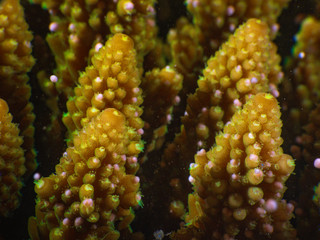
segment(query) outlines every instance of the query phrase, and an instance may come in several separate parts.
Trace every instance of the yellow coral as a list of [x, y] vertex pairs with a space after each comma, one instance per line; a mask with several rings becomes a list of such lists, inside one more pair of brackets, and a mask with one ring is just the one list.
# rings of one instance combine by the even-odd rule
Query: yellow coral
[[[223, 132], [216, 136], [215, 146], [208, 152], [204, 150], [199, 151], [195, 157], [195, 163], [190, 165], [190, 176], [189, 180], [194, 186], [195, 192], [189, 200], [189, 208], [190, 214], [186, 217], [186, 221], [196, 227], [202, 229], [202, 224], [214, 226], [210, 231], [207, 227], [207, 235], [211, 232], [215, 239], [220, 239], [219, 236], [242, 237], [265, 239], [270, 235], [275, 239], [294, 239], [295, 232], [290, 228], [289, 221], [293, 207], [281, 200], [285, 190], [284, 183], [294, 169], [295, 164], [291, 156], [284, 154], [281, 147], [283, 141], [281, 137], [281, 128], [280, 111], [277, 101], [271, 94], [259, 93], [251, 98], [242, 109], [235, 113], [230, 122], [224, 128]], [[289, 228], [284, 231], [279, 225], [286, 224]]]
[[142, 64], [143, 58], [155, 45], [155, 38], [157, 31], [155, 23], [154, 0], [143, 1], [139, 0], [104, 1], [100, 0], [88, 1], [79, 1], [61, 0], [57, 1], [47, 0], [36, 0], [35, 3], [41, 3], [50, 10], [51, 18], [51, 22], [49, 28], [51, 32], [47, 38], [48, 43], [54, 54], [57, 64], [57, 68], [54, 73], [57, 78], [56, 89], [68, 97], [72, 95], [72, 89], [77, 82], [79, 75], [79, 71], [83, 71], [87, 63], [100, 45], [110, 34], [123, 33], [128, 35], [134, 40], [136, 49], [138, 52], [140, 65]]
[[9, 110], [7, 103], [2, 99], [0, 99], [0, 215], [6, 217], [10, 214], [10, 212], [17, 208], [19, 205], [20, 190], [22, 186], [22, 177], [25, 173], [26, 169], [24, 165], [25, 161], [23, 148], [22, 150], [21, 145], [24, 141], [20, 135], [19, 137], [19, 130], [17, 126], [12, 123], [12, 115], [8, 112]]
[[77, 129], [78, 131], [87, 124], [93, 117], [97, 115], [105, 108], [113, 107], [124, 113], [129, 122], [129, 125], [137, 130], [143, 128], [143, 123], [139, 117], [142, 113], [142, 109], [138, 106], [142, 103], [141, 90], [139, 87], [140, 81], [139, 71], [136, 65], [136, 56], [132, 39], [124, 34], [116, 34], [106, 42], [105, 46], [101, 48], [99, 52], [92, 58], [93, 65], [86, 68], [85, 72], [80, 75], [79, 82], [80, 85], [75, 88], [75, 96], [69, 99], [67, 103], [68, 112], [64, 115], [63, 120], [70, 133]]
[[[187, 103], [186, 112], [182, 119], [183, 125], [181, 129], [181, 133], [177, 135], [174, 141], [165, 152], [163, 162], [164, 166], [171, 165], [175, 169], [186, 169], [188, 165], [193, 161], [193, 157], [197, 150], [202, 148], [207, 149], [213, 144], [217, 133], [222, 130], [224, 126], [231, 118], [234, 113], [243, 106], [249, 96], [256, 93], [269, 91], [271, 82], [276, 85], [281, 81], [282, 75], [281, 68], [279, 64], [280, 58], [276, 53], [276, 49], [274, 44], [272, 44], [268, 36], [269, 31], [267, 24], [257, 19], [250, 19], [238, 28], [228, 41], [222, 45], [219, 51], [207, 61], [207, 66], [203, 71], [204, 76], [199, 78], [198, 82], [198, 87], [195, 93], [188, 96]], [[175, 190], [178, 200], [182, 200], [187, 198], [188, 187], [187, 178], [187, 171], [170, 171], [169, 181], [176, 178], [180, 180], [184, 190]], [[277, 96], [277, 91], [272, 92]]]
[[200, 72], [203, 67], [203, 63], [204, 57], [203, 49], [200, 43], [203, 39], [203, 35], [200, 30], [200, 29], [188, 22], [187, 18], [180, 18], [176, 24], [176, 28], [169, 31], [168, 36], [168, 40], [170, 47], [172, 58], [172, 64], [178, 72], [182, 74], [184, 78], [183, 85], [183, 91], [186, 98], [186, 94], [192, 93], [196, 87], [196, 81]]
[[206, 51], [213, 52], [218, 49], [221, 43], [227, 39], [229, 35], [233, 33], [236, 28], [244, 22], [251, 18], [258, 18], [267, 23], [272, 30], [269, 34], [273, 37], [275, 36], [278, 30], [277, 19], [283, 8], [288, 5], [289, 0], [267, 0], [263, 1], [247, 0], [212, 0], [187, 0], [187, 9], [193, 14], [195, 25], [199, 27], [205, 36]]
[[31, 45], [32, 35], [24, 18], [23, 9], [18, 0], [3, 0], [0, 5], [0, 82], [1, 86], [0, 91], [0, 96], [7, 101], [15, 123], [19, 123], [21, 135], [24, 139], [22, 147], [26, 152], [25, 154], [26, 160], [25, 164], [27, 169], [26, 176], [29, 176], [35, 169], [37, 165], [35, 160], [34, 139], [33, 140], [34, 132], [33, 122], [35, 117], [32, 111], [34, 106], [29, 101], [31, 93], [31, 88], [27, 83], [29, 79], [27, 75], [34, 63], [34, 60], [31, 54]]
[[29, 233], [32, 239], [87, 239], [95, 237], [99, 239], [119, 239], [119, 231], [127, 229], [134, 216], [131, 208], [138, 205], [141, 197], [138, 192], [139, 188], [139, 178], [132, 174], [130, 169], [137, 169], [137, 156], [142, 148], [139, 135], [134, 129], [128, 126], [129, 122], [123, 113], [113, 108], [107, 108], [91, 120], [74, 138], [73, 142], [74, 146], [68, 148], [61, 158], [59, 163], [56, 167], [56, 173], [37, 181], [35, 188], [37, 195], [36, 218], [32, 217], [29, 221]]

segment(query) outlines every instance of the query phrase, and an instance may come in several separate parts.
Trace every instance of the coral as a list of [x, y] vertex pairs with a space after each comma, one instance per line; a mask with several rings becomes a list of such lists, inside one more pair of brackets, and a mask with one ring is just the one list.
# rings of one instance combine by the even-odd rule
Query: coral
[[149, 152], [161, 149], [167, 132], [167, 125], [171, 122], [173, 107], [178, 104], [180, 100], [178, 94], [182, 87], [182, 76], [169, 66], [162, 69], [154, 68], [153, 70], [146, 73], [141, 84], [141, 88], [143, 89], [144, 101], [143, 107], [144, 109], [142, 117], [145, 121], [144, 134], [144, 140], [147, 144], [146, 150], [144, 152], [144, 157], [140, 157], [141, 161], [145, 161]]
[[207, 0], [187, 0], [187, 9], [192, 13], [195, 25], [198, 26], [205, 37], [205, 50], [211, 53], [217, 50], [221, 43], [227, 39], [229, 35], [233, 33], [236, 28], [244, 22], [251, 18], [258, 18], [267, 23], [272, 30], [269, 34], [273, 37], [275, 36], [278, 30], [277, 19], [283, 8], [287, 6], [289, 0], [266, 0], [268, 1], [242, 0], [238, 1], [232, 0], [222, 1], [224, 0], [215, 0], [211, 1]]
[[170, 30], [168, 34], [167, 39], [170, 45], [172, 61], [172, 65], [176, 68], [178, 72], [182, 74], [184, 79], [183, 84], [183, 94], [182, 96], [186, 97], [188, 93], [192, 93], [196, 87], [197, 78], [200, 73], [203, 66], [204, 53], [201, 44], [203, 36], [199, 28], [190, 23], [187, 18], [182, 17], [178, 20], [176, 24], [176, 28]]
[[70, 134], [74, 131], [82, 129], [92, 118], [100, 113], [104, 109], [112, 107], [117, 109], [123, 113], [129, 121], [129, 125], [137, 130], [143, 128], [143, 123], [139, 117], [142, 113], [142, 109], [138, 106], [142, 103], [141, 89], [139, 87], [140, 81], [140, 77], [136, 61], [136, 53], [132, 39], [126, 35], [120, 33], [115, 35], [106, 42], [105, 46], [100, 49], [92, 58], [92, 65], [87, 67], [85, 72], [81, 73], [79, 79], [79, 85], [74, 89], [75, 97], [70, 97], [67, 103], [67, 108], [68, 112], [64, 115], [62, 119]]
[[114, 226], [115, 224], [119, 230], [127, 229], [134, 216], [131, 208], [137, 205], [140, 199], [139, 190], [139, 178], [134, 175], [138, 169], [137, 156], [143, 148], [140, 131], [143, 126], [143, 122], [140, 118], [142, 111], [140, 107], [142, 100], [139, 86], [140, 80], [136, 64], [135, 53], [132, 39], [125, 34], [116, 34], [93, 56], [92, 61], [93, 65], [87, 67], [85, 72], [80, 75], [79, 84], [75, 89], [75, 97], [70, 98], [67, 105], [69, 111], [63, 119], [72, 135], [67, 149], [56, 168], [56, 173], [41, 179], [36, 183], [35, 190], [37, 194], [36, 217], [29, 220], [29, 233], [33, 239], [45, 238], [56, 239], [85, 239], [96, 237], [98, 238], [119, 239], [119, 233]]
[[[236, 112], [229, 123], [225, 125], [223, 132], [216, 136], [213, 148], [208, 151], [200, 150], [195, 157], [195, 162], [190, 165], [190, 176], [189, 181], [194, 185], [194, 193], [189, 196], [189, 212], [186, 217], [186, 222], [192, 226], [198, 228], [208, 236], [212, 235], [214, 239], [230, 239], [234, 237], [242, 239], [286, 239], [295, 239], [295, 232], [288, 222], [292, 216], [293, 206], [282, 201], [283, 194], [285, 190], [284, 183], [294, 169], [294, 162], [291, 156], [284, 154], [281, 145], [283, 141], [281, 137], [281, 130], [282, 124], [280, 118], [281, 113], [277, 101], [271, 94], [259, 93], [248, 100], [242, 109]], [[180, 239], [178, 234], [175, 239]]]
[[33, 124], [34, 120], [33, 107], [32, 103], [29, 101], [31, 93], [31, 89], [28, 83], [27, 83], [29, 79], [27, 75], [34, 63], [34, 59], [31, 54], [31, 46], [32, 34], [28, 29], [28, 25], [25, 20], [23, 10], [18, 0], [3, 0], [0, 5], [0, 82], [1, 86], [0, 93], [0, 97], [6, 100], [8, 104], [15, 123], [19, 123], [20, 133], [24, 139], [22, 147], [26, 152], [25, 154], [26, 162], [26, 176], [29, 176], [35, 169], [37, 165], [35, 160], [34, 139], [34, 129]]
[[74, 146], [68, 148], [61, 158], [55, 173], [36, 182], [35, 190], [37, 194], [36, 217], [29, 218], [29, 233], [32, 239], [101, 239], [106, 238], [111, 240], [119, 238], [119, 231], [126, 229], [134, 218], [132, 207], [137, 206], [141, 198], [138, 192], [140, 179], [133, 174], [132, 169], [137, 169], [137, 160], [137, 156], [142, 148], [139, 135], [133, 128], [129, 127], [129, 123], [124, 114], [113, 108], [107, 108], [95, 117], [74, 137], [73, 142]]
[[256, 19], [250, 19], [236, 30], [226, 43], [222, 45], [219, 51], [207, 61], [207, 66], [203, 71], [203, 76], [198, 81], [198, 87], [195, 93], [189, 96], [187, 100], [186, 116], [181, 119], [189, 139], [193, 139], [191, 143], [205, 148], [212, 145], [215, 133], [221, 130], [226, 122], [230, 120], [231, 116], [245, 103], [249, 95], [261, 92], [273, 91], [272, 93], [277, 96], [277, 91], [273, 89], [281, 82], [283, 74], [279, 65], [280, 59], [276, 52], [276, 46], [272, 43], [268, 37], [269, 30], [265, 23]]
[[8, 104], [2, 99], [0, 99], [0, 167], [0, 216], [7, 216], [14, 210], [19, 206], [20, 190], [23, 186], [22, 181], [22, 177], [26, 170], [24, 163], [25, 163], [24, 152], [21, 146], [23, 142], [23, 138], [19, 134], [19, 130], [16, 124], [12, 123], [12, 116], [9, 112]]
[[110, 34], [123, 33], [128, 35], [134, 40], [136, 48], [139, 54], [140, 64], [146, 54], [154, 47], [155, 43], [154, 39], [157, 32], [154, 17], [153, 0], [144, 1], [138, 0], [104, 1], [100, 0], [96, 1], [75, 1], [69, 0], [59, 1], [43, 0], [42, 3], [50, 10], [51, 16], [51, 20], [50, 29], [52, 33], [48, 35], [47, 40], [55, 56], [57, 68], [54, 73], [56, 78], [56, 87], [59, 92], [63, 92], [67, 97], [72, 96], [72, 89], [77, 82], [79, 76], [78, 72], [84, 70], [93, 53]]
[[[318, 77], [317, 73], [318, 51], [318, 0], [293, 1], [278, 20], [279, 13], [288, 5], [289, 0], [210, 0], [158, 0], [21, 0], [31, 32], [28, 32], [18, 0], [2, 0], [0, 6], [0, 96], [7, 101], [16, 131], [25, 132], [26, 123], [33, 122], [32, 107], [28, 102], [32, 86], [31, 100], [35, 105], [36, 143], [39, 165], [34, 175], [35, 187], [28, 175], [33, 171], [10, 180], [17, 193], [9, 195], [20, 200], [20, 207], [11, 214], [6, 212], [0, 219], [0, 239], [27, 239], [28, 229], [30, 239], [136, 239], [215, 239], [219, 240], [252, 239], [298, 239], [319, 240], [319, 178], [320, 160], [318, 154]], [[281, 68], [290, 54], [294, 33], [301, 24], [301, 30], [296, 39], [296, 47], [285, 71], [285, 80], [280, 86], [283, 76]], [[21, 157], [20, 168], [25, 168], [22, 154], [29, 155], [30, 150], [20, 150]], [[18, 141], [31, 146], [27, 136], [21, 134]], [[35, 68], [29, 71], [34, 62], [31, 55], [32, 34], [33, 56], [37, 59]], [[28, 120], [17, 121], [15, 111]], [[20, 107], [16, 103], [21, 99], [27, 99]], [[291, 150], [296, 160], [285, 154]], [[7, 159], [6, 169], [15, 159]], [[4, 145], [11, 141], [3, 140]], [[11, 204], [19, 203], [14, 199]], [[33, 132], [32, 126], [27, 132]], [[4, 127], [1, 120], [0, 129]]]
[[[293, 55], [286, 67], [287, 69], [288, 75], [283, 84], [283, 94], [286, 100], [283, 104], [289, 110], [288, 115], [291, 123], [288, 123], [295, 132], [295, 136], [302, 134], [296, 130], [303, 128], [301, 127], [308, 123], [308, 117], [311, 111], [320, 100], [320, 86], [319, 79], [320, 75], [318, 70], [320, 66], [319, 58], [320, 54], [320, 50], [319, 46], [320, 40], [320, 22], [313, 17], [309, 17], [303, 20], [300, 30], [295, 37], [296, 39], [296, 43], [293, 49]], [[292, 101], [298, 97], [299, 101]]]
[[164, 172], [168, 171], [171, 173], [164, 173], [164, 175], [169, 175], [168, 181], [175, 179], [179, 179], [181, 187], [174, 191], [177, 199], [186, 202], [189, 186], [187, 181], [188, 175], [187, 171], [182, 171], [179, 169], [186, 169], [189, 164], [193, 161], [193, 157], [200, 148], [208, 149], [214, 142], [215, 136], [231, 118], [236, 111], [240, 109], [250, 95], [262, 92], [273, 91], [274, 94], [278, 94], [276, 90], [271, 90], [271, 86], [277, 86], [282, 77], [281, 67], [279, 66], [280, 58], [276, 53], [276, 47], [271, 42], [268, 36], [268, 28], [266, 24], [259, 20], [255, 19], [250, 19], [236, 30], [226, 43], [224, 43], [216, 54], [207, 61], [207, 66], [203, 71], [203, 76], [198, 79], [198, 87], [195, 93], [188, 96], [185, 116], [181, 119], [182, 123], [181, 132], [176, 137], [174, 141], [166, 150], [164, 154], [163, 163], [164, 167], [171, 166], [177, 171], [163, 169]]

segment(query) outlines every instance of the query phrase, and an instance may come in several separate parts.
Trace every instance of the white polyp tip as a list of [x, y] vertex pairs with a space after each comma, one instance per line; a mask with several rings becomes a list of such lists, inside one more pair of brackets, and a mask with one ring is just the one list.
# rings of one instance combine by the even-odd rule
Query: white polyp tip
[[314, 161], [314, 167], [318, 169], [320, 169], [320, 158], [316, 158]]
[[50, 81], [54, 83], [56, 83], [58, 81], [58, 77], [55, 75], [51, 75], [50, 77]]

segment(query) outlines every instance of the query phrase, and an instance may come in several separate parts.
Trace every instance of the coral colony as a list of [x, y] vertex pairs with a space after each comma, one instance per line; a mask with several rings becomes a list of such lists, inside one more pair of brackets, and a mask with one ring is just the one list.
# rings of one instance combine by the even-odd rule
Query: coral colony
[[[62, 240], [93, 239], [116, 240], [172, 239], [177, 240], [305, 240], [320, 240], [320, 96], [320, 1], [267, 0], [263, 1], [245, 0], [53, 0], [1, 0], [0, 6], [0, 239]], [[292, 24], [298, 26], [291, 54], [284, 54], [281, 48], [285, 43], [276, 39], [289, 33], [278, 18], [287, 7], [294, 10]], [[299, 10], [299, 4], [309, 4], [309, 11]]]

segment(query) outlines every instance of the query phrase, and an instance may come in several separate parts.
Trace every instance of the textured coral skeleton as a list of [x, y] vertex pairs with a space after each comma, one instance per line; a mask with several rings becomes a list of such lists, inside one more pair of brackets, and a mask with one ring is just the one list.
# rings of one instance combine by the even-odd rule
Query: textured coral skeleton
[[[264, 1], [244, 0], [175, 0], [30, 0], [2, 0], [0, 6], [0, 239], [108, 239], [112, 240], [123, 239], [229, 240], [242, 239], [316, 239], [320, 237], [319, 197], [320, 193], [319, 118], [319, 49], [320, 29], [318, 0], [307, 0], [312, 9], [301, 11], [295, 0], [268, 0]], [[288, 5], [291, 10], [296, 8], [294, 24], [302, 27], [296, 36], [292, 55], [283, 54], [283, 42], [276, 40], [287, 34], [285, 27], [277, 18]], [[13, 230], [19, 223], [22, 231]]]

